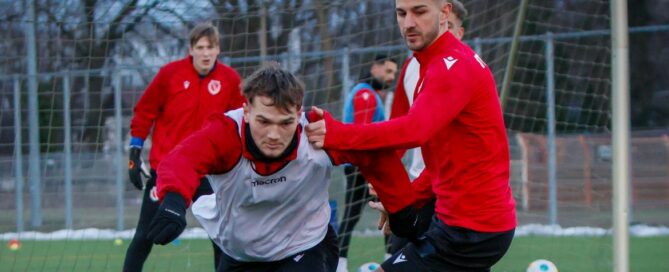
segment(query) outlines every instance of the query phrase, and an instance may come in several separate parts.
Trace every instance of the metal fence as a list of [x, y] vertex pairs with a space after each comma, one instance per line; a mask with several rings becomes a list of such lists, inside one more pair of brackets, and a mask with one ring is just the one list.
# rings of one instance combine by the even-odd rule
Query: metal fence
[[[41, 74], [34, 78], [24, 74], [0, 76], [0, 83], [4, 93], [12, 92], [11, 113], [3, 109], [2, 118], [13, 116], [12, 127], [3, 127], [3, 133], [13, 133], [13, 142], [0, 142], [0, 149], [13, 150], [14, 154], [0, 157], [0, 209], [6, 215], [0, 216], [0, 231], [35, 229], [68, 229], [92, 226], [111, 227], [120, 231], [136, 220], [138, 205], [141, 196], [127, 185], [126, 163], [129, 120], [132, 114], [131, 106], [140, 95], [150, 76], [156, 72], [158, 67], [117, 67], [109, 69], [74, 71]], [[559, 178], [558, 171], [562, 166], [557, 164], [556, 156], [557, 140], [554, 85], [556, 81], [553, 69], [555, 59], [553, 42], [557, 41], [610, 35], [608, 30], [565, 33], [547, 33], [543, 35], [520, 37], [521, 42], [544, 42], [545, 86], [538, 86], [546, 91], [545, 100], [537, 103], [546, 103], [546, 146], [547, 150], [546, 177], [549, 197], [546, 210], [549, 214], [549, 223], [557, 224], [558, 200], [556, 196]], [[251, 70], [264, 61], [276, 60], [290, 70], [294, 59], [316, 59], [333, 56], [339, 65], [338, 72], [341, 92], [337, 97], [342, 98], [349, 91], [356, 77], [354, 71], [363, 65], [358, 63], [352, 64], [351, 58], [382, 52], [406, 57], [408, 52], [403, 45], [336, 50], [324, 52], [307, 52], [296, 55], [285, 54], [263, 57], [223, 58], [222, 61], [236, 68], [240, 66]], [[81, 138], [77, 131], [86, 125], [73, 119], [72, 114], [85, 114], [71, 108], [73, 94], [72, 85], [73, 80], [85, 81], [92, 76], [104, 77], [104, 88], [98, 91], [111, 97], [110, 108], [93, 109], [107, 112], [105, 120], [100, 120], [103, 141], [91, 143], [96, 147], [86, 148], [87, 142], [72, 140]], [[28, 118], [27, 129], [21, 126], [24, 117], [45, 112], [32, 102], [23, 110], [23, 86], [31, 81], [52, 82], [51, 93], [41, 95], [52, 97], [51, 111], [62, 114], [62, 123], [48, 128], [41, 127], [34, 115]], [[482, 56], [486, 46], [512, 42], [510, 37], [509, 38], [475, 39], [466, 41]], [[46, 152], [35, 152], [46, 148], [40, 142], [40, 137], [31, 134], [44, 131], [50, 135], [62, 135], [62, 143], [47, 143]], [[631, 28], [631, 33], [649, 33], [669, 31], [669, 25]], [[338, 116], [341, 100], [326, 100], [326, 106]], [[29, 191], [29, 211], [25, 210], [25, 187]], [[24, 215], [30, 215], [30, 229], [24, 226]], [[512, 157], [519, 162], [522, 156], [521, 152], [515, 152]], [[30, 135], [28, 143], [23, 142], [26, 129]], [[57, 144], [59, 151], [47, 151]], [[24, 148], [30, 149], [29, 156], [25, 157]], [[52, 223], [44, 225], [44, 218], [48, 218]], [[311, 90], [310, 95], [319, 95]], [[522, 173], [517, 168], [513, 173]], [[515, 176], [513, 180], [523, 180]]]

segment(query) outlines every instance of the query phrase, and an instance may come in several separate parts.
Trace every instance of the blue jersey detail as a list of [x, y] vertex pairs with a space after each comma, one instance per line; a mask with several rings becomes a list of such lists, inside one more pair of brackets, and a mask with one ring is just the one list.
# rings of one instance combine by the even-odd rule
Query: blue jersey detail
[[372, 120], [372, 122], [377, 122], [385, 120], [385, 115], [382, 101], [380, 96], [374, 90], [370, 84], [366, 83], [357, 83], [351, 91], [347, 96], [345, 102], [343, 112], [343, 123], [353, 123], [354, 119], [353, 99], [358, 92], [364, 89], [372, 90], [374, 94], [377, 104]]
[[143, 146], [144, 142], [145, 141], [140, 138], [136, 137], [132, 137], [130, 141], [130, 147], [136, 148], [140, 148], [140, 150]]

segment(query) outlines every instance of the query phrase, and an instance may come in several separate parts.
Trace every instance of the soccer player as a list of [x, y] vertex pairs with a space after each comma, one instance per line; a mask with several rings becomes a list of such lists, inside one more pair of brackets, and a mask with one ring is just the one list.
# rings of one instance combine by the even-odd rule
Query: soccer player
[[329, 175], [333, 164], [350, 163], [358, 166], [369, 182], [376, 185], [383, 183], [394, 190], [377, 189], [381, 201], [390, 213], [399, 212], [415, 201], [410, 183], [402, 164], [395, 151], [353, 152], [315, 150], [308, 142], [302, 128], [309, 122], [302, 112], [303, 86], [294, 75], [272, 64], [260, 69], [244, 81], [243, 93], [247, 100], [243, 108], [212, 116], [203, 128], [185, 140], [164, 159], [158, 169], [158, 195], [163, 201], [150, 227], [148, 237], [158, 244], [170, 243], [186, 228], [185, 212], [196, 189], [201, 184], [200, 177], [206, 174], [215, 194], [202, 197], [193, 204], [193, 213], [212, 239], [223, 251], [218, 271], [336, 271], [338, 256], [336, 235], [330, 224], [330, 208], [328, 202]]
[[[400, 83], [396, 89], [390, 118], [393, 119], [405, 115], [413, 102], [414, 92], [419, 78], [420, 70], [420, 65], [415, 57], [410, 57], [404, 66], [399, 78]], [[452, 4], [453, 8], [447, 19], [448, 31], [460, 41], [465, 33], [464, 22], [467, 18], [468, 12], [462, 3], [457, 0], [446, 0]], [[408, 172], [410, 177], [414, 179], [418, 177], [425, 167], [419, 147], [410, 150], [411, 160], [411, 164]], [[406, 238], [398, 237], [391, 234], [389, 250], [390, 253], [395, 253], [403, 247], [409, 242]], [[420, 215], [427, 218], [431, 217], [434, 213], [434, 200], [426, 203], [419, 211]], [[369, 205], [373, 208], [379, 208], [381, 212], [380, 226], [387, 221], [387, 215], [383, 210], [379, 202]], [[428, 226], [421, 226], [420, 230], [426, 230]]]
[[[396, 0], [396, 14], [400, 30], [408, 47], [412, 50], [421, 67], [412, 105], [406, 115], [388, 121], [365, 125], [343, 124], [324, 113], [324, 119], [310, 124], [305, 129], [312, 144], [329, 150], [343, 148], [358, 150], [406, 149], [420, 146], [426, 168], [412, 184], [418, 199], [415, 205], [397, 212], [389, 212], [390, 227], [395, 235], [408, 238], [411, 242], [383, 263], [379, 271], [487, 271], [508, 251], [516, 226], [515, 204], [509, 184], [509, 153], [506, 131], [494, 79], [490, 70], [483, 60], [448, 31], [447, 20], [453, 5], [445, 0]], [[416, 208], [436, 196], [435, 215], [426, 232], [418, 233], [416, 228], [424, 218], [417, 215]], [[323, 114], [322, 110], [313, 108], [318, 115]], [[373, 183], [376, 192], [380, 189]]]
[[[343, 120], [346, 123], [365, 124], [382, 121], [386, 120], [383, 101], [388, 87], [393, 84], [398, 68], [397, 63], [392, 59], [384, 55], [377, 55], [374, 60], [367, 75], [363, 79], [363, 81], [355, 85], [346, 98], [344, 103]], [[351, 233], [360, 219], [361, 213], [365, 203], [371, 199], [367, 189], [366, 182], [355, 166], [350, 165], [346, 165], [344, 169], [346, 176], [346, 188], [344, 209], [344, 213], [338, 231], [339, 237], [339, 260], [338, 271], [342, 272], [347, 270], [347, 258], [351, 237]]]
[[[157, 176], [155, 171], [165, 156], [184, 138], [200, 128], [209, 114], [222, 112], [240, 107], [244, 101], [240, 89], [241, 79], [235, 70], [218, 62], [220, 35], [216, 27], [210, 24], [203, 23], [196, 26], [190, 32], [189, 56], [170, 63], [162, 67], [135, 106], [130, 128], [131, 139], [130, 143], [129, 174], [131, 183], [139, 190], [144, 190], [140, 215], [135, 234], [127, 250], [124, 263], [124, 271], [140, 271], [154, 244], [146, 238], [146, 229], [154, 216], [159, 205], [155, 186]], [[152, 130], [152, 145], [150, 156], [151, 177], [143, 185], [141, 175], [141, 153], [144, 141]], [[206, 182], [197, 191], [197, 196], [213, 192]], [[215, 255], [220, 252], [214, 245]]]

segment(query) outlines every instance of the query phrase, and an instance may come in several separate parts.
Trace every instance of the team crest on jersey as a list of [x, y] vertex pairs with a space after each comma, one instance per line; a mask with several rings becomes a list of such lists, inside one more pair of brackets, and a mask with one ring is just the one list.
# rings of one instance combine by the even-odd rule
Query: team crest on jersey
[[219, 80], [211, 80], [208, 85], [208, 91], [209, 91], [211, 95], [215, 95], [219, 93], [221, 88], [221, 84]]
[[155, 187], [152, 187], [149, 193], [149, 195], [150, 199], [154, 202], [158, 202], [159, 200], [157, 193], [157, 186], [153, 186]]
[[190, 82], [188, 81], [184, 81], [183, 84], [184, 89], [188, 89], [190, 85]]

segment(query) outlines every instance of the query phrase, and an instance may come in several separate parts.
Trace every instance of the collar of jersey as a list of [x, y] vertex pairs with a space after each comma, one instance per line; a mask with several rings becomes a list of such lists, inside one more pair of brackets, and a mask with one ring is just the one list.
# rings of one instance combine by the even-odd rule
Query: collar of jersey
[[210, 70], [206, 75], [202, 75], [198, 73], [193, 64], [193, 57], [189, 55], [188, 56], [188, 61], [190, 65], [192, 71], [201, 79], [203, 79], [210, 75], [214, 73], [215, 70], [218, 63], [218, 60], [215, 60], [215, 62], [211, 69]]
[[294, 136], [291, 142], [282, 155], [276, 158], [268, 158], [262, 154], [252, 138], [249, 127], [245, 120], [242, 120], [241, 138], [242, 142], [242, 155], [247, 159], [252, 162], [254, 169], [257, 173], [266, 176], [275, 173], [281, 169], [291, 161], [297, 159], [297, 154], [302, 126], [298, 125]]
[[432, 58], [438, 56], [443, 53], [444, 49], [449, 45], [456, 41], [456, 38], [448, 31], [443, 34], [432, 44], [423, 50], [421, 51], [414, 51], [413, 55], [415, 56], [419, 63], [421, 63], [421, 67], [426, 66]]

